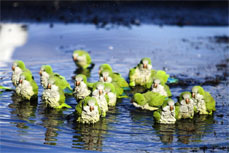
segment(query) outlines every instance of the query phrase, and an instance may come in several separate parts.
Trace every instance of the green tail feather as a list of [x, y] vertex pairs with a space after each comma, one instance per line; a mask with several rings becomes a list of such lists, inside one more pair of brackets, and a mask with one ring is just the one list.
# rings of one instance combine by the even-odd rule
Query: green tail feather
[[65, 103], [61, 104], [58, 108], [57, 106], [57, 109], [68, 108], [73, 108], [71, 106]]
[[4, 91], [13, 91], [14, 89], [7, 87], [3, 87], [5, 86], [0, 85], [0, 93], [2, 93]]

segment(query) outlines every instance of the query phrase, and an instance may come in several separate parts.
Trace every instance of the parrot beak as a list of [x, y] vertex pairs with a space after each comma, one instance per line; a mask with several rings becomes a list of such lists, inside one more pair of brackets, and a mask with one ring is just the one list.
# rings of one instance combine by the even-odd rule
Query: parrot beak
[[40, 69], [39, 74], [41, 77], [42, 75], [42, 71]]
[[174, 106], [170, 106], [170, 111], [174, 110]]
[[106, 82], [107, 81], [107, 77], [103, 77], [104, 81]]
[[94, 109], [94, 106], [90, 106], [90, 111], [91, 113]]
[[187, 105], [188, 103], [189, 105], [190, 100], [188, 98], [185, 100]]
[[15, 66], [12, 66], [12, 70], [15, 71]]
[[147, 64], [143, 64], [143, 68], [147, 69], [145, 68], [147, 68]]
[[195, 93], [192, 93], [192, 97], [195, 98]]
[[19, 84], [22, 84], [23, 82], [23, 80], [21, 78], [19, 81]]
[[102, 73], [101, 72], [101, 70], [99, 68], [98, 74]]
[[101, 90], [99, 90], [99, 95], [102, 95], [103, 91]]
[[154, 86], [154, 88], [157, 88], [158, 84], [155, 83]]
[[78, 60], [77, 57], [73, 56], [73, 60], [76, 61]]
[[50, 89], [51, 89], [51, 84], [48, 84], [47, 88]]
[[80, 82], [78, 81], [76, 81], [76, 86], [79, 86], [80, 84]]

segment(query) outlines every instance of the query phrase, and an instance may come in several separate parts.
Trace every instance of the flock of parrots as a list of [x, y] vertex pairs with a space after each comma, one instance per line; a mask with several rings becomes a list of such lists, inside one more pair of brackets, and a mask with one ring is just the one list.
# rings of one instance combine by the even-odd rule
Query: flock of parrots
[[[176, 103], [170, 98], [172, 95], [168, 86], [166, 83], [171, 82], [175, 82], [178, 80], [170, 77], [165, 71], [159, 70], [157, 71], [152, 69], [151, 60], [148, 58], [143, 58], [136, 67], [129, 70], [129, 83], [118, 73], [113, 72], [111, 66], [108, 64], [102, 64], [99, 68], [99, 78], [98, 82], [92, 83], [87, 82], [87, 78], [84, 74], [79, 74], [75, 76], [74, 90], [63, 76], [53, 72], [51, 65], [42, 65], [40, 69], [40, 82], [43, 88], [42, 99], [46, 107], [50, 107], [54, 109], [71, 108], [65, 101], [65, 96], [74, 96], [78, 103], [76, 104], [75, 113], [77, 117], [77, 122], [88, 124], [92, 124], [98, 122], [101, 117], [105, 117], [109, 107], [114, 107], [118, 98], [122, 98], [129, 97], [125, 94], [125, 90], [130, 90], [137, 86], [143, 87], [148, 92], [142, 93], [135, 93], [132, 98], [132, 102], [134, 106], [140, 109], [154, 111], [153, 116], [156, 123], [167, 124], [175, 124], [176, 120], [183, 119], [193, 118], [195, 114], [202, 114], [211, 115], [215, 110], [215, 101], [208, 91], [207, 93], [201, 86], [194, 86], [191, 92], [185, 92], [181, 93], [179, 99]], [[22, 101], [28, 101], [37, 100], [38, 94], [38, 86], [34, 80], [31, 70], [27, 69], [23, 61], [18, 60], [13, 63], [12, 68], [13, 72], [12, 79], [13, 84], [16, 88], [16, 93]], [[77, 50], [73, 52], [73, 59], [78, 68], [83, 69], [88, 69], [92, 63], [90, 55], [85, 50]]]

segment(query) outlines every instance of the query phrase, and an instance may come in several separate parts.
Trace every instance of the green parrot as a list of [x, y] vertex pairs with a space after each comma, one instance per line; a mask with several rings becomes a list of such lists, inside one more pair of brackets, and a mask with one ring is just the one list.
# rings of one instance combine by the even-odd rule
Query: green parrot
[[166, 99], [163, 103], [163, 105], [159, 108], [161, 109], [159, 109], [153, 113], [153, 116], [156, 123], [165, 124], [175, 124], [176, 120], [175, 108], [174, 104], [175, 104], [173, 100], [171, 99]]
[[71, 106], [67, 105], [65, 102], [65, 97], [63, 89], [61, 88], [62, 82], [61, 84], [60, 80], [53, 76], [50, 76], [49, 78], [47, 87], [44, 90], [42, 94], [42, 99], [49, 107], [57, 109], [66, 108], [71, 108]]
[[76, 109], [77, 118], [77, 122], [79, 122], [85, 124], [85, 123], [88, 124], [93, 124], [99, 121], [100, 119], [101, 112], [99, 104], [98, 105], [97, 101], [95, 97], [89, 97], [89, 96], [85, 98], [78, 103], [75, 109]]
[[129, 86], [125, 79], [121, 76], [121, 74], [114, 72], [112, 70], [111, 66], [108, 64], [101, 64], [99, 68], [100, 82], [109, 82], [107, 83], [116, 82], [120, 87], [124, 88], [128, 88]]
[[176, 119], [185, 119], [190, 118], [191, 120], [194, 116], [194, 112], [196, 108], [194, 107], [194, 103], [191, 97], [191, 93], [189, 92], [185, 92], [181, 93], [181, 94], [179, 98], [179, 101], [180, 102], [176, 103]]
[[43, 88], [47, 88], [49, 77], [53, 76], [54, 77], [60, 81], [58, 81], [59, 83], [59, 87], [63, 89], [65, 94], [67, 95], [71, 95], [72, 93], [72, 89], [70, 85], [65, 78], [65, 77], [62, 76], [58, 74], [53, 72], [52, 67], [49, 65], [42, 65], [40, 69], [40, 73], [39, 71], [40, 76], [40, 80], [41, 84], [43, 87]]
[[77, 75], [75, 77], [75, 88], [73, 94], [73, 95], [76, 99], [77, 100], [81, 100], [90, 95], [91, 93], [92, 92], [88, 89], [88, 85], [91, 84], [87, 82], [87, 77], [85, 75], [81, 74]]
[[165, 83], [164, 85], [160, 79], [154, 79], [152, 86], [152, 92], [158, 93], [162, 95], [167, 97], [171, 97], [172, 96], [171, 92], [169, 88]]
[[215, 108], [215, 102], [214, 98], [210, 95], [210, 93], [205, 91], [201, 86], [194, 86], [192, 89], [192, 98], [194, 102], [195, 107], [196, 107], [198, 115], [199, 114], [207, 114], [211, 115], [216, 109]]
[[104, 83], [105, 88], [105, 92], [108, 97], [108, 106], [115, 106], [116, 104], [117, 98], [115, 88], [113, 84], [111, 83]]
[[153, 80], [153, 78], [156, 73], [156, 71], [154, 70], [152, 70], [151, 59], [149, 58], [143, 58], [137, 66], [131, 69], [130, 68], [129, 74], [129, 78], [130, 84], [129, 82], [130, 87], [134, 87], [138, 85], [143, 86], [149, 89], [151, 87]]
[[133, 104], [135, 107], [140, 108], [144, 110], [148, 110], [153, 111], [158, 109], [163, 103], [166, 97], [167, 96], [164, 96], [158, 93], [154, 93], [150, 91], [147, 92], [142, 94], [140, 93], [138, 93], [134, 94], [133, 103]]
[[105, 92], [105, 88], [104, 83], [100, 82], [96, 82], [98, 83], [94, 83], [93, 91], [92, 93], [92, 97], [95, 97], [97, 101], [101, 111], [101, 116], [104, 117], [106, 116], [106, 112], [108, 111], [108, 101], [109, 99]]
[[78, 67], [82, 69], [86, 69], [87, 68], [92, 64], [90, 55], [89, 54], [89, 53], [83, 50], [76, 50], [73, 52], [73, 56], [72, 56], [74, 61], [77, 66]]
[[21, 97], [23, 101], [24, 100], [33, 100], [37, 99], [38, 95], [38, 87], [31, 74], [31, 73], [24, 71], [26, 72], [21, 73], [21, 76], [20, 74], [18, 85], [16, 87], [16, 91], [17, 95]]
[[125, 80], [125, 79], [118, 75], [106, 69], [107, 70], [103, 70], [100, 74], [100, 77], [99, 82], [108, 83], [112, 83], [114, 85], [117, 97], [118, 98], [124, 98], [127, 96], [125, 95], [124, 94], [124, 88], [128, 86], [128, 84]]
[[11, 80], [12, 80], [13, 84], [15, 87], [17, 86], [19, 82], [19, 78], [21, 74], [21, 73], [26, 72], [30, 74], [32, 77], [32, 74], [30, 70], [26, 68], [26, 67], [23, 61], [19, 60], [18, 60], [14, 61], [14, 62], [12, 66], [12, 70], [13, 72]]

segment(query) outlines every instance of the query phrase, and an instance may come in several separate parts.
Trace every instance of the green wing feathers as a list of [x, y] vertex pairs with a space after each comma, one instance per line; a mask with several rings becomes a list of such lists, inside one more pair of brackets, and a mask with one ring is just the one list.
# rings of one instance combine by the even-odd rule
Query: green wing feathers
[[160, 79], [161, 83], [161, 84], [165, 84], [167, 81], [169, 77], [168, 73], [167, 75], [165, 71], [159, 70], [158, 70], [154, 76], [155, 79]]
[[75, 107], [77, 115], [81, 116], [82, 112], [83, 104], [84, 100], [82, 100], [76, 105], [76, 109]]
[[150, 97], [149, 102], [149, 106], [154, 107], [160, 107], [163, 103], [166, 97], [161, 95], [158, 93], [153, 93], [150, 91], [146, 93], [145, 96], [146, 98], [146, 95], [149, 99]]
[[168, 97], [171, 97], [172, 96], [169, 86], [165, 84], [164, 87]]
[[144, 99], [146, 98], [142, 95], [144, 94], [136, 93], [134, 96], [134, 102], [135, 102], [140, 105], [142, 106], [146, 104], [148, 102]]
[[154, 118], [156, 123], [159, 123], [161, 117], [160, 112], [159, 110], [158, 110], [154, 112], [153, 115]]
[[209, 92], [205, 92], [205, 102], [207, 110], [209, 113], [209, 114], [213, 114], [211, 113], [216, 110], [215, 107], [215, 101], [213, 97], [211, 96]]
[[[179, 115], [180, 107], [181, 106], [177, 105], [175, 107], [175, 118], [178, 119], [179, 119]], [[176, 104], [177, 104], [177, 103], [176, 102]]]

